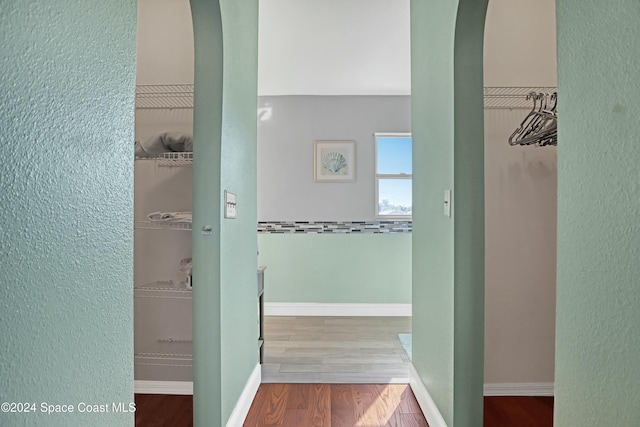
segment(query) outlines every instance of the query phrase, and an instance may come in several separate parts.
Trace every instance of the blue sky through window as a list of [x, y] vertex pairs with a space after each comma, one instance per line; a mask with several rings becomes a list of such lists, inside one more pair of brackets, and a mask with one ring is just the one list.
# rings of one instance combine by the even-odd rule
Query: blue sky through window
[[412, 179], [380, 179], [378, 184], [379, 198], [379, 206], [382, 204], [384, 200], [388, 200], [388, 205], [405, 207], [410, 208], [412, 207]]
[[[412, 174], [412, 140], [410, 136], [377, 136], [377, 157], [376, 174], [381, 175], [391, 175]], [[412, 179], [399, 177], [378, 178], [378, 216], [411, 215], [412, 211]]]
[[412, 172], [411, 154], [412, 146], [412, 141], [411, 137], [378, 137], [378, 157], [377, 174], [398, 174], [402, 173], [411, 174]]

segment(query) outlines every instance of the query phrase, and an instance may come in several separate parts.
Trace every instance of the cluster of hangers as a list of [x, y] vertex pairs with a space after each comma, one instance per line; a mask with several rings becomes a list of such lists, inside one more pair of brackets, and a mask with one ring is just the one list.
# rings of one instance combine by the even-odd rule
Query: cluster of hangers
[[540, 146], [553, 145], [557, 145], [557, 92], [551, 93], [552, 94], [531, 92], [526, 98], [533, 101], [533, 105], [532, 109], [519, 126], [508, 139], [509, 145], [535, 145]]

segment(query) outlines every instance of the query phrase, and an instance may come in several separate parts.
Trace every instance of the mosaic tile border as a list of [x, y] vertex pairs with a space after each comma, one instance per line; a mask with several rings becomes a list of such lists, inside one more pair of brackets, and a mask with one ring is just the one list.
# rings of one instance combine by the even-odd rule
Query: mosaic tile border
[[412, 233], [412, 221], [390, 220], [386, 221], [280, 221], [258, 222], [258, 233], [269, 234], [299, 234], [308, 233], [319, 234], [323, 233], [344, 234], [355, 233], [353, 234], [373, 233], [377, 234], [390, 233]]

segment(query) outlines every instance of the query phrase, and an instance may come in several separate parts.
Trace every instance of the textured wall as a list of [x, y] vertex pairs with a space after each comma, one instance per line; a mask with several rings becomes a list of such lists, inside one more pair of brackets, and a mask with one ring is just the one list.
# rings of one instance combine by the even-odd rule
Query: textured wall
[[637, 365], [640, 355], [640, 288], [638, 284], [640, 273], [639, 253], [640, 229], [640, 182], [638, 175], [640, 148], [638, 141], [640, 108], [638, 79], [640, 39], [640, 4], [634, 0], [625, 0], [604, 4], [595, 0], [558, 0], [558, 67], [560, 115], [558, 157], [558, 238], [556, 388], [555, 423], [558, 427], [591, 425], [640, 426], [640, 370]]
[[[482, 96], [482, 36], [486, 3], [473, 1], [414, 0], [411, 4], [412, 68], [412, 110], [414, 178], [413, 192], [414, 214], [413, 249], [413, 302], [414, 366], [449, 426], [469, 426], [482, 424], [484, 268], [484, 190], [482, 137], [483, 133]], [[443, 191], [452, 189], [452, 218], [443, 215]]]
[[267, 302], [351, 303], [396, 303], [411, 304], [411, 233], [393, 234], [259, 234], [258, 239], [260, 250], [260, 263], [269, 266], [265, 278], [265, 298]]
[[[89, 0], [71, 5], [65, 1], [5, 1], [0, 10], [0, 35], [3, 59], [0, 63], [1, 147], [4, 159], [0, 175], [0, 278], [0, 349], [0, 402], [31, 402], [56, 404], [131, 402], [133, 398], [132, 240], [133, 198], [133, 103], [134, 99], [136, 3], [128, 0], [103, 1]], [[32, 425], [66, 426], [75, 425], [107, 426], [133, 424], [133, 415], [112, 413], [95, 414], [79, 413], [77, 408], [73, 414], [0, 414], [0, 426]]]

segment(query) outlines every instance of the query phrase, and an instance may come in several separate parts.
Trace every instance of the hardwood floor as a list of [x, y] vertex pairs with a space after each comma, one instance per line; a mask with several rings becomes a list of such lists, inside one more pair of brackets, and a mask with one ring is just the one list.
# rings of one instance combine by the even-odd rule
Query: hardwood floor
[[[335, 427], [426, 426], [424, 419], [417, 409], [414, 396], [406, 385], [350, 385], [288, 384], [288, 390], [281, 384], [262, 384], [244, 425], [249, 426], [313, 427], [317, 425]], [[553, 427], [553, 397], [484, 397], [484, 427]], [[136, 394], [135, 399], [137, 407], [135, 418], [135, 427], [193, 427], [192, 396], [162, 395], [150, 395]], [[379, 413], [385, 414], [393, 410], [393, 415], [388, 422], [380, 424]], [[331, 415], [330, 424], [320, 424], [327, 412]], [[315, 412], [315, 407], [320, 415], [308, 424], [309, 415]], [[367, 411], [376, 400], [374, 396], [382, 396], [375, 405], [376, 411]], [[403, 402], [394, 410], [393, 406], [398, 398], [398, 392]], [[273, 386], [273, 398], [265, 399], [269, 394], [265, 390]], [[281, 418], [281, 424], [268, 424]], [[326, 407], [327, 388], [330, 407]], [[262, 403], [257, 403], [259, 395]], [[258, 421], [267, 423], [257, 425]], [[358, 416], [362, 421], [358, 423]]]
[[411, 333], [411, 317], [320, 317], [266, 316], [264, 322], [265, 334], [264, 363], [262, 367], [262, 382], [270, 383], [408, 383], [410, 361], [398, 338], [398, 333]]
[[268, 426], [289, 427], [347, 427], [362, 426], [427, 427], [428, 425], [409, 386], [398, 384], [261, 384], [243, 427], [264, 427]]
[[518, 397], [514, 396], [496, 397], [484, 397], [484, 427], [553, 427], [553, 419], [554, 397]]
[[193, 396], [189, 395], [171, 395], [149, 394], [135, 394], [136, 409], [135, 416], [135, 427], [193, 427]]

